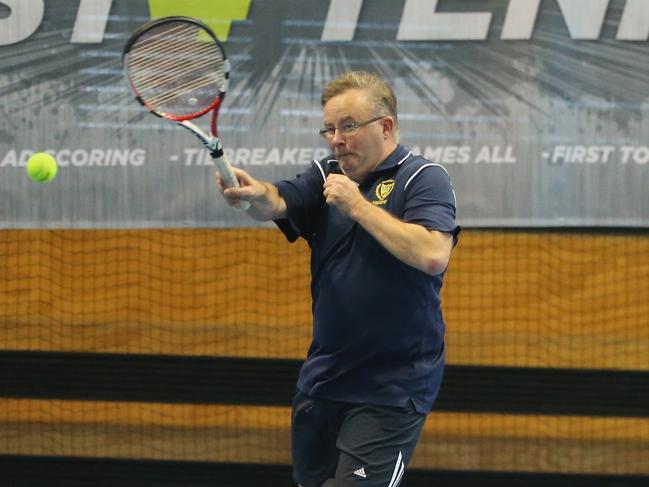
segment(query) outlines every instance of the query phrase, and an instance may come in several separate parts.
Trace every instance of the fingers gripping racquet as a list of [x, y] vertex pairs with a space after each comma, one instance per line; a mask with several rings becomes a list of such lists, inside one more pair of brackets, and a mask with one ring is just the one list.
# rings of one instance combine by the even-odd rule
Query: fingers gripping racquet
[[[122, 58], [130, 85], [138, 101], [157, 116], [173, 121], [193, 133], [208, 150], [225, 185], [231, 187], [240, 186], [224, 153], [217, 129], [218, 113], [228, 88], [230, 65], [222, 46], [211, 29], [198, 20], [186, 17], [166, 17], [148, 23], [138, 29], [126, 43]], [[206, 133], [190, 121], [212, 111], [211, 134]], [[245, 211], [250, 205], [245, 201], [239, 201], [235, 206]]]

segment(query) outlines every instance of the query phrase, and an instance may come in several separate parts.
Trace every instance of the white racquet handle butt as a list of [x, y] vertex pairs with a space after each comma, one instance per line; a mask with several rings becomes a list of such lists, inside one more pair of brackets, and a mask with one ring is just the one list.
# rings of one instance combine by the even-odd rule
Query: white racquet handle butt
[[[230, 164], [225, 154], [220, 157], [213, 159], [222, 180], [227, 187], [239, 187], [239, 182], [231, 169]], [[243, 211], [248, 210], [251, 204], [247, 201], [240, 200], [233, 206], [237, 209]]]

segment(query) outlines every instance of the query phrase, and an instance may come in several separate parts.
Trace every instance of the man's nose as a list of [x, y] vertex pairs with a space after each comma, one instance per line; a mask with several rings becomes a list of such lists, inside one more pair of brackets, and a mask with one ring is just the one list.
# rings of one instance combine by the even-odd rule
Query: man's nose
[[345, 141], [345, 139], [342, 135], [341, 131], [339, 129], [335, 129], [335, 131], [331, 140], [331, 145], [334, 146], [344, 145]]

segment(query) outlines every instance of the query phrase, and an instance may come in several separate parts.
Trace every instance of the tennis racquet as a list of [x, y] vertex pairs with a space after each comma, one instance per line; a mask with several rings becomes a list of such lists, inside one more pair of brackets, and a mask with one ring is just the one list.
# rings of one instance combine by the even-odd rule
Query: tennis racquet
[[[239, 184], [224, 153], [217, 129], [218, 114], [228, 87], [230, 66], [224, 50], [213, 31], [203, 23], [190, 17], [166, 17], [149, 22], [133, 33], [124, 47], [122, 61], [131, 87], [138, 101], [155, 115], [173, 121], [193, 133], [208, 150], [225, 185], [231, 187]], [[211, 112], [211, 134], [206, 133], [190, 121]], [[240, 201], [234, 206], [245, 211], [250, 205], [245, 201]]]

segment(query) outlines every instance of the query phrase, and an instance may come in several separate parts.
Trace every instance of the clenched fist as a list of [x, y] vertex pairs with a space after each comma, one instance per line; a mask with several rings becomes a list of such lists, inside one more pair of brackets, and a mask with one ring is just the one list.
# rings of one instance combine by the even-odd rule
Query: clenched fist
[[345, 215], [350, 216], [353, 210], [366, 202], [356, 183], [346, 176], [342, 174], [329, 174], [323, 186], [324, 190], [323, 194], [326, 200], [327, 204], [335, 206]]

